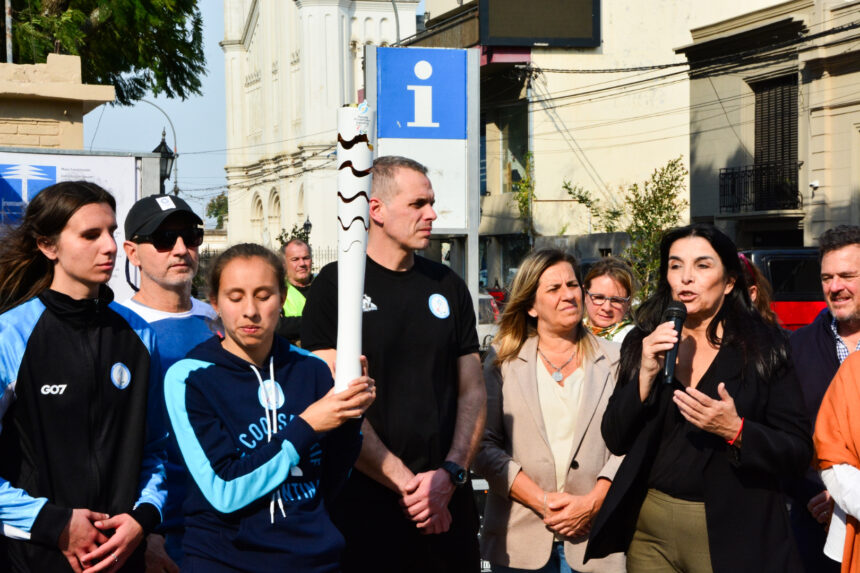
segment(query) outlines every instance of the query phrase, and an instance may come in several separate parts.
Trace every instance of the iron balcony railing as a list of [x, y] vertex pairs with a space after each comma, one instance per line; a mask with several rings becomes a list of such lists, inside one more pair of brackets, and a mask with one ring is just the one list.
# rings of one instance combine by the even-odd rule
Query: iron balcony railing
[[719, 169], [720, 213], [739, 213], [756, 211], [787, 210], [799, 209], [802, 205], [802, 199], [798, 187], [799, 170], [800, 164], [796, 162], [775, 162], [735, 167], [730, 167]]

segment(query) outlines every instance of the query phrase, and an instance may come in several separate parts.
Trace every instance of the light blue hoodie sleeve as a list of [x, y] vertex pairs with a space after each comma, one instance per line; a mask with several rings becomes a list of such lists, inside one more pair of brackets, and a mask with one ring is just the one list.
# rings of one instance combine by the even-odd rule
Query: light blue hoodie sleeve
[[210, 363], [192, 359], [184, 359], [171, 366], [165, 377], [165, 399], [172, 428], [189, 471], [203, 495], [216, 511], [223, 513], [233, 513], [269, 493], [286, 480], [292, 467], [299, 463], [301, 452], [306, 452], [317, 439], [316, 432], [298, 415], [282, 429], [274, 434], [271, 442], [244, 456], [240, 455], [231, 445], [232, 441], [224, 433], [216, 414], [207, 409], [208, 405], [199, 390], [187, 384], [189, 378], [199, 371], [215, 366]]
[[165, 465], [167, 460], [166, 448], [168, 437], [167, 425], [164, 415], [162, 396], [163, 374], [154, 331], [143, 319], [125, 306], [112, 302], [110, 307], [127, 321], [149, 351], [150, 360], [145, 441], [139, 481], [139, 496], [135, 504], [133, 514], [146, 531], [157, 525], [139, 509], [142, 504], [151, 504], [158, 512], [158, 523], [163, 516], [162, 511], [167, 498], [166, 475]]
[[[39, 300], [35, 298], [0, 315], [0, 433], [3, 427], [2, 420], [15, 398], [14, 388], [27, 342], [45, 307]], [[13, 487], [8, 481], [0, 477], [0, 533], [11, 538], [29, 540], [32, 527], [39, 513], [48, 500], [44, 498], [34, 498], [22, 489]]]
[[162, 405], [162, 397], [163, 375], [157, 350], [154, 348], [151, 354], [149, 397], [147, 409], [146, 440], [143, 455], [140, 480], [140, 495], [134, 507], [136, 508], [145, 503], [153, 504], [161, 515], [165, 503], [167, 494], [165, 465], [167, 458], [166, 447], [169, 434], [168, 433]]

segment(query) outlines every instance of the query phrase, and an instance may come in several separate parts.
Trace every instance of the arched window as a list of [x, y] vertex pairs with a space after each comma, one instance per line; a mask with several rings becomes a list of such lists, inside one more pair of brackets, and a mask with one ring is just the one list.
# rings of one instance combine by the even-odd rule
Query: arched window
[[380, 44], [387, 45], [396, 40], [394, 27], [388, 18], [384, 17], [379, 21], [378, 36]]
[[264, 242], [263, 232], [264, 232], [263, 220], [264, 216], [263, 202], [259, 195], [255, 193], [252, 203], [251, 218], [252, 241]]
[[364, 21], [363, 37], [364, 41], [368, 43], [372, 42], [375, 38], [373, 27], [373, 21], [371, 17], [366, 17]]
[[294, 212], [296, 213], [296, 218], [300, 226], [304, 222], [305, 214], [305, 199], [304, 184], [302, 183], [299, 187], [298, 193], [296, 197], [296, 204]]
[[281, 205], [280, 196], [277, 190], [274, 188], [270, 191], [267, 227], [268, 227], [268, 233], [273, 246], [276, 246], [276, 239], [280, 233], [283, 226], [281, 220]]

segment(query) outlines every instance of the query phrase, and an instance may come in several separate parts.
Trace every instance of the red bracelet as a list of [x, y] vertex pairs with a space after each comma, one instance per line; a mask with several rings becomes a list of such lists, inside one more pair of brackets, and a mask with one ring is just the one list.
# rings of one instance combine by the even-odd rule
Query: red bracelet
[[741, 424], [737, 433], [733, 439], [729, 441], [727, 440], [728, 445], [733, 446], [740, 436], [742, 432], [744, 423], [744, 419], [742, 416], [741, 420]]

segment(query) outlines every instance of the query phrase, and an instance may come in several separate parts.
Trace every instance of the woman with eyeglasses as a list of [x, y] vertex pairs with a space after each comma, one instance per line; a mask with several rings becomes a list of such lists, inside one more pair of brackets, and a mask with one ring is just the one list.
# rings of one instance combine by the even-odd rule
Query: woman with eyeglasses
[[112, 301], [113, 293], [106, 285], [114, 269], [117, 247], [112, 233], [116, 230], [115, 199], [95, 183], [79, 181], [57, 183], [38, 192], [27, 207], [21, 224], [6, 233], [0, 247], [0, 476], [0, 571], [144, 571], [144, 536], [159, 523], [166, 494], [164, 489], [163, 448], [167, 436], [159, 403], [161, 384], [153, 333], [140, 317]]
[[586, 275], [584, 283], [587, 315], [584, 321], [594, 334], [602, 338], [620, 343], [634, 326], [629, 315], [631, 297], [635, 294], [633, 274], [629, 266], [617, 258], [605, 257], [595, 264]]
[[500, 321], [499, 332], [483, 364], [488, 396], [486, 430], [473, 468], [490, 483], [481, 541], [482, 554], [496, 573], [536, 571], [557, 573], [575, 571], [624, 572], [624, 556], [620, 553], [583, 565], [583, 556], [588, 533], [622, 458], [610, 454], [600, 434], [600, 421], [614, 387], [619, 357], [619, 345], [596, 337], [583, 324], [583, 292], [575, 259], [561, 250], [547, 249], [534, 252], [523, 259], [512, 285], [510, 297]]

